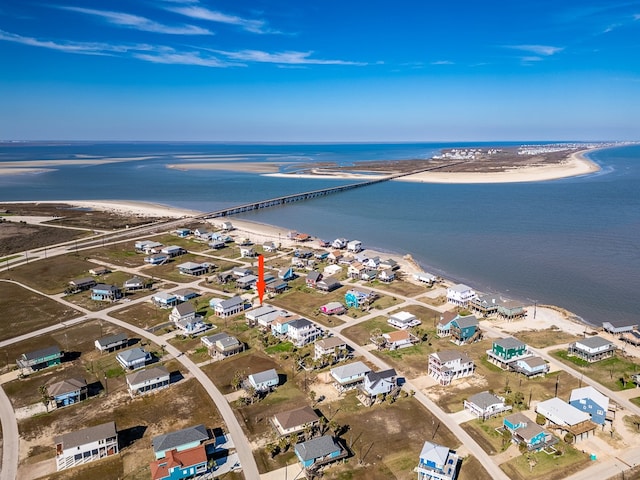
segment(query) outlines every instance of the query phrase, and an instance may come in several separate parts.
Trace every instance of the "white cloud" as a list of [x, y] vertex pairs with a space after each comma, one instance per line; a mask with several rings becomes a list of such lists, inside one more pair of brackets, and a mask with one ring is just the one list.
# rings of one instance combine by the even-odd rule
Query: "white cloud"
[[206, 29], [192, 25], [172, 26], [164, 25], [144, 17], [139, 16], [126, 13], [100, 10], [78, 7], [59, 7], [62, 9], [99, 17], [103, 18], [114, 25], [133, 28], [142, 31], [174, 35], [212, 35], [213, 33]]
[[236, 52], [222, 51], [218, 52], [232, 59], [244, 61], [263, 63], [271, 63], [293, 65], [348, 65], [363, 66], [367, 63], [354, 62], [341, 60], [329, 60], [309, 58], [313, 52], [305, 52], [291, 51], [275, 53], [271, 53], [257, 50], [242, 50]]
[[526, 44], [524, 45], [515, 45], [507, 46], [506, 48], [514, 49], [532, 53], [539, 56], [550, 56], [560, 52], [565, 49], [562, 47], [558, 47], [543, 45]]
[[145, 44], [139, 44], [130, 46], [104, 43], [100, 42], [57, 42], [49, 40], [42, 40], [31, 37], [23, 36], [0, 30], [0, 40], [3, 40], [26, 45], [56, 50], [71, 53], [94, 55], [110, 55], [120, 53], [125, 53], [132, 50], [145, 51], [155, 48]]
[[431, 62], [431, 65], [453, 65], [454, 63], [454, 62], [446, 60], [439, 60], [441, 61], [437, 61]]
[[199, 66], [223, 68], [235, 66], [244, 66], [243, 64], [227, 62], [214, 57], [203, 57], [197, 52], [188, 52], [167, 51], [163, 52], [143, 53], [134, 53], [133, 56], [138, 59], [154, 63], [170, 64], [193, 65]]
[[168, 10], [191, 18], [238, 26], [249, 32], [261, 34], [268, 33], [279, 33], [266, 28], [266, 22], [259, 20], [246, 19], [238, 16], [226, 14], [218, 11], [211, 10], [207, 8], [193, 5], [195, 6], [173, 7], [164, 7]]

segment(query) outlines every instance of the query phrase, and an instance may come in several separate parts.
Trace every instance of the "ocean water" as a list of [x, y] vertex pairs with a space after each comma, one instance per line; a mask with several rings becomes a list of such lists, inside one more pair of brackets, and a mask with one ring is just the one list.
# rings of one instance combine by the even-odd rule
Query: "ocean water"
[[[640, 180], [640, 146], [634, 145], [592, 152], [589, 156], [603, 168], [593, 175], [544, 182], [511, 184], [451, 185], [387, 182], [285, 206], [245, 214], [240, 218], [287, 227], [329, 240], [339, 237], [358, 238], [373, 249], [411, 255], [427, 270], [468, 284], [479, 290], [533, 303], [557, 305], [572, 311], [594, 326], [611, 319], [638, 319], [640, 281], [640, 196], [636, 191]], [[200, 160], [186, 155], [207, 155], [238, 156], [236, 161], [283, 163], [282, 171], [293, 171], [302, 163], [334, 161], [344, 165], [360, 160], [428, 158], [442, 148], [468, 146], [479, 144], [321, 145], [277, 145], [137, 144], [74, 144], [60, 145], [0, 144], [0, 162], [18, 160], [68, 159], [77, 156], [116, 157], [154, 156], [148, 160], [92, 166], [64, 166], [55, 171], [36, 175], [0, 176], [0, 200], [130, 199], [208, 211], [240, 203], [346, 183], [327, 179], [310, 180], [267, 177], [246, 172], [214, 171], [183, 171], [167, 169], [166, 164]]]

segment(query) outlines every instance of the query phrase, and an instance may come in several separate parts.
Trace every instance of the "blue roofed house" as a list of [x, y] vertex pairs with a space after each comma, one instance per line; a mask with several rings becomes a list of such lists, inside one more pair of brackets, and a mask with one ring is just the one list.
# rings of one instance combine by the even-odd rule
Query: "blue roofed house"
[[198, 446], [210, 439], [209, 434], [205, 426], [201, 424], [165, 434], [159, 435], [152, 439], [152, 445], [156, 460], [157, 459], [165, 458], [166, 452], [171, 450], [175, 450], [179, 452], [193, 448]]
[[86, 380], [79, 378], [70, 378], [52, 384], [48, 386], [47, 391], [50, 398], [55, 407], [58, 408], [69, 406], [86, 399], [88, 395], [87, 385]]
[[430, 480], [434, 479], [441, 480], [455, 480], [458, 474], [459, 462], [459, 458], [456, 452], [444, 446], [427, 441], [425, 441], [419, 457], [419, 464], [414, 470], [418, 475], [418, 480]]
[[122, 298], [122, 291], [118, 286], [99, 283], [92, 288], [91, 299], [98, 301], [107, 301], [112, 302]]
[[22, 354], [16, 361], [17, 366], [21, 369], [25, 369], [29, 371], [35, 371], [60, 364], [64, 354], [58, 346], [51, 346], [42, 349]]
[[297, 457], [301, 465], [306, 469], [314, 467], [318, 467], [337, 460], [346, 456], [348, 451], [342, 449], [341, 446], [330, 436], [327, 435], [315, 438], [310, 440], [296, 444], [294, 448]]
[[557, 443], [557, 438], [547, 432], [535, 422], [522, 413], [516, 412], [503, 418], [503, 428], [510, 432], [514, 443], [526, 445], [528, 451], [538, 450]]
[[591, 415], [591, 421], [604, 426], [609, 406], [609, 398], [591, 386], [587, 386], [572, 390], [569, 401], [570, 405]]
[[116, 359], [121, 365], [125, 370], [128, 369], [134, 370], [145, 366], [147, 362], [151, 361], [152, 357], [150, 353], [139, 347], [136, 347], [131, 349], [122, 351], [116, 355]]
[[274, 368], [264, 371], [253, 374], [248, 375], [247, 380], [248, 384], [252, 387], [258, 392], [267, 392], [273, 389], [278, 386], [279, 382], [279, 376]]
[[454, 318], [451, 322], [451, 341], [459, 345], [470, 343], [480, 340], [482, 336], [478, 321], [476, 317], [472, 315], [468, 316]]

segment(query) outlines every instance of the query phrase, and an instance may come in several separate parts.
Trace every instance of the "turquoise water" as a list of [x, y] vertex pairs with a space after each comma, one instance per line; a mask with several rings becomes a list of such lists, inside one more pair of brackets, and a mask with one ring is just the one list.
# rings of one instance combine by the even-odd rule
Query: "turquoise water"
[[[448, 185], [390, 182], [241, 216], [246, 219], [279, 225], [331, 240], [337, 237], [358, 238], [371, 248], [412, 255], [426, 269], [466, 283], [480, 290], [544, 304], [555, 304], [574, 312], [593, 324], [616, 318], [638, 319], [640, 280], [640, 195], [636, 194], [640, 179], [640, 146], [635, 145], [593, 152], [590, 157], [603, 167], [600, 173], [582, 177], [535, 183], [472, 185]], [[335, 180], [284, 179], [237, 172], [168, 170], [166, 164], [181, 161], [176, 155], [243, 155], [244, 161], [284, 162], [284, 170], [294, 170], [300, 162], [334, 161], [346, 165], [357, 160], [428, 158], [441, 148], [471, 144], [340, 145], [248, 145], [152, 144], [0, 145], [0, 160], [71, 158], [73, 154], [129, 157], [150, 154], [156, 157], [145, 161], [95, 166], [69, 166], [44, 174], [0, 177], [0, 200], [126, 199], [143, 200], [208, 211], [226, 206], [343, 183]]]

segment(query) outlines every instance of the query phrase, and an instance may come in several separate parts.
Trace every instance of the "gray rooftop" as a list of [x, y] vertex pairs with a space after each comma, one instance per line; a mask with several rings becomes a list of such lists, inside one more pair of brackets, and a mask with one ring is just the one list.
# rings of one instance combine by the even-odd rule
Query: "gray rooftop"
[[183, 316], [188, 315], [195, 313], [195, 307], [190, 303], [186, 302], [178, 305], [174, 307], [179, 315]]
[[154, 366], [154, 367], [127, 375], [126, 378], [127, 383], [131, 385], [136, 384], [150, 380], [156, 379], [169, 376], [169, 371], [163, 366]]
[[72, 432], [56, 437], [54, 441], [57, 444], [62, 444], [64, 450], [71, 448], [77, 447], [100, 440], [115, 437], [117, 434], [114, 421]]
[[483, 410], [487, 409], [489, 406], [501, 403], [504, 403], [500, 398], [495, 395], [488, 392], [481, 392], [468, 398], [468, 402], [475, 404], [477, 406]]
[[420, 455], [420, 459], [426, 463], [429, 461], [434, 463], [436, 465], [445, 465], [449, 455], [450, 449], [444, 446], [427, 441], [425, 441], [422, 449]]
[[313, 323], [307, 319], [303, 318], [299, 318], [291, 322], [289, 322], [289, 328], [300, 329], [308, 327], [313, 325]]
[[470, 357], [465, 353], [460, 351], [454, 350], [442, 350], [444, 351], [436, 352], [430, 354], [436, 356], [441, 362], [445, 363], [459, 359], [460, 359], [461, 363], [467, 363], [471, 361]]
[[136, 347], [131, 349], [120, 352], [117, 356], [121, 358], [123, 362], [128, 363], [134, 362], [137, 360], [143, 359], [147, 357], [147, 352], [143, 349], [139, 347]]
[[513, 349], [517, 349], [526, 345], [521, 341], [513, 337], [507, 337], [505, 338], [501, 338], [495, 339], [493, 343], [500, 346], [506, 350]]
[[304, 461], [312, 460], [326, 456], [340, 449], [332, 437], [326, 435], [321, 437], [315, 438], [305, 442], [299, 443], [295, 445], [295, 450], [299, 457]]
[[271, 369], [250, 375], [249, 375], [253, 380], [254, 384], [258, 385], [265, 382], [271, 382], [269, 381], [279, 380], [279, 377], [275, 369]]
[[318, 416], [312, 408], [308, 406], [305, 406], [300, 408], [279, 413], [274, 416], [285, 430], [307, 424], [308, 423], [315, 422], [319, 420]]
[[468, 315], [470, 316], [458, 317], [454, 319], [457, 324], [460, 328], [466, 328], [472, 326], [478, 326], [479, 324], [477, 318], [473, 315]]
[[331, 375], [338, 379], [346, 378], [358, 375], [363, 375], [372, 370], [366, 365], [362, 362], [358, 361], [352, 363], [337, 367], [331, 369]]
[[575, 341], [578, 343], [589, 348], [598, 348], [610, 345], [613, 343], [603, 337], [597, 336], [592, 337], [586, 338]]
[[176, 448], [196, 441], [201, 442], [205, 441], [209, 439], [209, 435], [205, 426], [201, 424], [199, 425], [190, 427], [180, 430], [157, 436], [152, 439], [152, 444], [154, 452], [162, 452]]
[[242, 297], [238, 296], [232, 298], [221, 301], [219, 304], [223, 309], [228, 308], [242, 304], [244, 301]]
[[35, 360], [57, 354], [61, 353], [60, 348], [56, 345], [57, 346], [52, 346], [41, 349], [23, 354], [24, 360]]
[[59, 395], [63, 395], [68, 393], [77, 391], [87, 387], [87, 384], [85, 380], [81, 378], [70, 378], [51, 384], [47, 390], [49, 395], [54, 397]]

